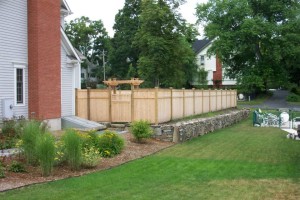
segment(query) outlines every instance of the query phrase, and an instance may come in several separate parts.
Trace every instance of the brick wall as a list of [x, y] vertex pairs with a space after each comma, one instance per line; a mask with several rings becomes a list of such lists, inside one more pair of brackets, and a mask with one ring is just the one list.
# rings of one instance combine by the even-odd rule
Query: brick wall
[[29, 116], [41, 119], [53, 119], [61, 117], [61, 55], [60, 48], [61, 50], [60, 19], [60, 0], [28, 0], [28, 61], [29, 107]]
[[222, 64], [219, 58], [218, 57], [217, 55], [216, 57], [216, 71], [213, 72], [213, 83], [216, 88], [220, 88], [218, 87], [222, 86]]

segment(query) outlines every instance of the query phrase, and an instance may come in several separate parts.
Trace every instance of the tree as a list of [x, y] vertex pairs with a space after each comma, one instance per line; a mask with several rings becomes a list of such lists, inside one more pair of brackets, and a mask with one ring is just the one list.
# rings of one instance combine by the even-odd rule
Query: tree
[[155, 86], [168, 87], [181, 87], [186, 86], [188, 79], [191, 79], [192, 73], [195, 71], [196, 67], [194, 63], [195, 55], [188, 40], [192, 40], [191, 38], [192, 34], [191, 33], [187, 38], [185, 34], [194, 32], [190, 28], [188, 32], [186, 24], [181, 18], [176, 9], [180, 4], [180, 1], [152, 0], [144, 0], [142, 3], [142, 11], [140, 17], [140, 25], [135, 37], [134, 44], [139, 50], [140, 54], [138, 64], [138, 72], [140, 77], [145, 80], [144, 86], [151, 87]]
[[120, 78], [129, 78], [137, 76], [137, 63], [139, 55], [139, 49], [132, 45], [134, 38], [139, 26], [139, 19], [141, 11], [140, 9], [141, 5], [141, 0], [126, 0], [124, 6], [118, 13], [115, 17], [115, 21], [114, 28], [115, 32], [114, 37], [112, 40], [112, 50], [109, 56], [109, 61], [112, 66], [112, 72], [113, 76]]
[[[106, 30], [101, 20], [95, 21], [91, 20], [87, 17], [81, 16], [83, 17], [72, 20], [68, 23], [66, 25], [65, 31], [71, 42], [73, 46], [79, 50], [87, 59], [82, 66], [86, 68], [89, 66], [93, 67], [97, 70], [90, 71], [99, 78], [103, 80], [103, 69], [99, 66], [103, 63], [103, 57], [102, 55], [103, 51], [108, 52], [110, 51], [110, 39]], [[107, 61], [107, 54], [104, 58]]]
[[224, 64], [228, 66], [226, 70], [229, 77], [238, 79], [238, 82], [248, 90], [253, 91], [266, 90], [270, 84], [275, 81], [278, 84], [282, 84], [292, 77], [290, 73], [290, 69], [299, 69], [299, 63], [295, 64], [295, 56], [300, 56], [299, 45], [299, 0], [293, 0], [284, 1], [280, 0], [268, 1], [246, 0], [230, 0], [226, 1], [216, 0], [210, 0], [205, 4], [198, 5], [197, 10], [197, 15], [200, 22], [205, 23], [205, 34], [209, 39], [215, 39], [209, 51], [211, 55], [217, 53]]

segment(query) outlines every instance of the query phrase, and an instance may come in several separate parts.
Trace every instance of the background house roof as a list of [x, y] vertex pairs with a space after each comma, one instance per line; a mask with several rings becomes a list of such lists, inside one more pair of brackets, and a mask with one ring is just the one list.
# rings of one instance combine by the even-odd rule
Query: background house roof
[[212, 40], [204, 39], [202, 40], [197, 40], [193, 43], [192, 47], [195, 53], [198, 53], [211, 43]]

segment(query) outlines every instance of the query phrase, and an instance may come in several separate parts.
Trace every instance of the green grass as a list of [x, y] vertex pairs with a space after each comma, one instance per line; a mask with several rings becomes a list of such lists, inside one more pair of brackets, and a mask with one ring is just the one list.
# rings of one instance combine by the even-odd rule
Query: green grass
[[300, 102], [288, 102], [288, 104], [293, 105], [300, 106]]
[[240, 105], [257, 105], [261, 104], [272, 96], [272, 93], [269, 93], [265, 94], [260, 94], [254, 99], [250, 101], [248, 101], [248, 99], [244, 101], [238, 101], [237, 104]]
[[112, 169], [87, 175], [82, 177], [72, 178], [23, 188], [0, 194], [0, 199], [127, 199], [252, 199], [300, 199], [300, 152], [300, 142], [285, 138], [286, 133], [277, 128], [260, 128], [251, 126], [251, 116], [249, 119], [237, 125], [200, 137], [188, 142], [174, 146], [149, 157], [134, 161]]

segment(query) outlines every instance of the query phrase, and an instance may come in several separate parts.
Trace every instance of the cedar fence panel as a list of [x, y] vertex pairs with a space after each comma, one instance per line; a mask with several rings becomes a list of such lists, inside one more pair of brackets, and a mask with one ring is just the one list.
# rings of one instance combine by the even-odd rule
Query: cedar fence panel
[[129, 122], [142, 119], [150, 121], [152, 123], [158, 123], [167, 122], [174, 119], [182, 118], [187, 116], [205, 113], [229, 108], [236, 107], [237, 103], [236, 98], [237, 93], [236, 90], [202, 90], [168, 89], [162, 89], [157, 88], [153, 89], [146, 89], [124, 90], [116, 91], [115, 93], [109, 89], [86, 89], [80, 90], [76, 89], [76, 115], [83, 118], [95, 121], [110, 122]]
[[134, 94], [133, 98], [134, 102], [134, 114], [133, 121], [136, 120], [141, 120], [141, 119], [150, 121], [151, 123], [155, 123], [155, 92], [152, 88], [152, 90], [142, 89], [138, 89], [140, 90], [134, 90]]
[[175, 89], [177, 90], [173, 90], [172, 103], [173, 101], [172, 106], [173, 104], [172, 109], [172, 119], [176, 119], [184, 117], [184, 107], [183, 94], [183, 90], [179, 90]]

